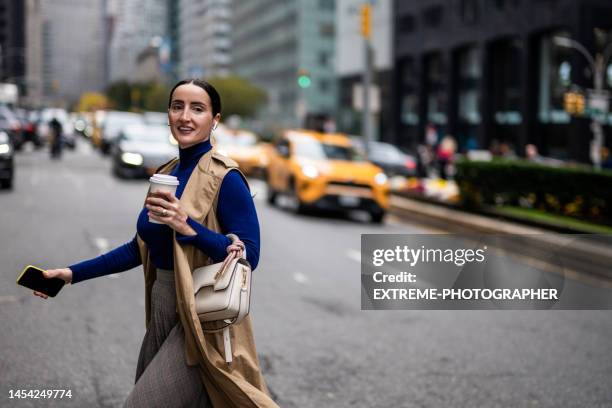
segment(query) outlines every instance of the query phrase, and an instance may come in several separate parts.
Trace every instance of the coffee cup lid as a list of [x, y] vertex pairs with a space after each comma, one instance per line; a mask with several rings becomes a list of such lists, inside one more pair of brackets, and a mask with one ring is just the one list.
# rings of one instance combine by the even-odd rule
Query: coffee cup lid
[[178, 186], [179, 184], [177, 177], [169, 175], [163, 174], [154, 174], [149, 180], [153, 183], [163, 184], [168, 185]]

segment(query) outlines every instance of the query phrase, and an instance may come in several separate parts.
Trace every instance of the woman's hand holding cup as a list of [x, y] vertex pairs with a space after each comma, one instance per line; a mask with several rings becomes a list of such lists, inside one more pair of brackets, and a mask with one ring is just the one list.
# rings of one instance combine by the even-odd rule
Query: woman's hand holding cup
[[150, 219], [167, 225], [176, 231], [184, 235], [194, 235], [197, 233], [187, 224], [188, 215], [182, 208], [179, 201], [175, 196], [173, 192], [158, 190], [148, 196], [146, 200], [145, 206], [149, 211], [148, 215]]

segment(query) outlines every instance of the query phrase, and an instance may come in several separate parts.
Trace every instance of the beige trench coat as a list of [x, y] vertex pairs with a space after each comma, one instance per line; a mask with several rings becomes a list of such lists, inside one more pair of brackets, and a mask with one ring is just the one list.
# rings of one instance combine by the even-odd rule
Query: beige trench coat
[[[278, 407], [270, 397], [261, 372], [253, 337], [251, 321], [249, 316], [239, 323], [231, 326], [230, 330], [232, 343], [233, 359], [231, 367], [225, 362], [222, 333], [204, 334], [195, 309], [194, 296], [191, 273], [194, 269], [211, 263], [211, 259], [191, 245], [182, 246], [174, 239], [174, 263], [177, 303], [177, 309], [185, 334], [185, 358], [188, 365], [199, 365], [201, 378], [214, 407]], [[235, 162], [212, 149], [203, 156], [191, 174], [180, 200], [182, 207], [190, 217], [213, 231], [220, 232], [220, 227], [216, 215], [216, 202], [222, 180], [229, 170], [238, 168]], [[152, 285], [156, 278], [156, 269], [150, 262], [148, 250], [145, 243], [138, 237], [141, 258], [143, 262], [145, 281], [145, 302], [147, 327], [150, 320], [150, 301]], [[159, 173], [169, 173], [179, 163], [177, 158], [158, 169]]]

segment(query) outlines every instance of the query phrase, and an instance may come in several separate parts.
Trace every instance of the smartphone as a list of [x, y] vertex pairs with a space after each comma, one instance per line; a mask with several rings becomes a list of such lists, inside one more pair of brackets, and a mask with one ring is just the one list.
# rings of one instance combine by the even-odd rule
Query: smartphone
[[59, 278], [45, 278], [43, 274], [43, 269], [30, 265], [26, 266], [17, 279], [17, 284], [42, 293], [54, 298], [65, 284], [65, 281]]

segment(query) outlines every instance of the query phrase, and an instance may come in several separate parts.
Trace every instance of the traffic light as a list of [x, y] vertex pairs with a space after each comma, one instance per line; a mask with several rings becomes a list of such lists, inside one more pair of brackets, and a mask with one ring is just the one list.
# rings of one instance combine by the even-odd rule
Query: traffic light
[[371, 35], [371, 4], [362, 4], [360, 11], [360, 30], [361, 34], [365, 39], [369, 39]]
[[564, 95], [564, 109], [567, 113], [572, 114], [576, 113], [576, 93], [572, 92], [566, 92]]
[[299, 87], [304, 89], [310, 87], [312, 82], [310, 75], [308, 71], [304, 69], [300, 69], [298, 72], [298, 77], [297, 82]]
[[585, 97], [581, 92], [571, 91], [564, 94], [564, 110], [568, 113], [574, 115], [583, 115], [585, 111]]
[[584, 114], [585, 110], [585, 96], [581, 94], [576, 94], [575, 105], [575, 114], [580, 115]]

